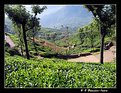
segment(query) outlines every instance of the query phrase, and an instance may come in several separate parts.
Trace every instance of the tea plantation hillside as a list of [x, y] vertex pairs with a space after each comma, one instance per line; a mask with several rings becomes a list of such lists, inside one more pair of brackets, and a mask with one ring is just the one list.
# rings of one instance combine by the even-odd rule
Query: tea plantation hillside
[[116, 65], [113, 63], [106, 63], [102, 65], [98, 63], [72, 63], [68, 62], [65, 60], [53, 58], [49, 59], [49, 58], [40, 59], [36, 59], [34, 58], [30, 60], [28, 60], [22, 57], [18, 56], [10, 56], [6, 55], [5, 58], [5, 87], [13, 87], [18, 88], [31, 87], [50, 88], [115, 88], [116, 86]]
[[[117, 77], [116, 72], [116, 10], [116, 6], [115, 4], [87, 5], [68, 5], [64, 6], [58, 5], [30, 5], [30, 8], [25, 5], [7, 5], [7, 3], [4, 7], [4, 13], [5, 17], [4, 32], [5, 32], [4, 37], [5, 37], [4, 42], [4, 88], [105, 88], [109, 89], [112, 88], [116, 88], [117, 80], [116, 82]], [[49, 25], [43, 24], [42, 20]], [[50, 10], [50, 15], [48, 14], [48, 10]], [[37, 16], [41, 14], [45, 16]], [[56, 12], [51, 12], [56, 10]]]

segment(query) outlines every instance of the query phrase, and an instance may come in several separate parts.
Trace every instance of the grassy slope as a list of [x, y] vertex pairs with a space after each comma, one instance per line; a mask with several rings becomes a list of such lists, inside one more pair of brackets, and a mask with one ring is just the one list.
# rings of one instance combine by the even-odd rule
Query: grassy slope
[[[5, 56], [5, 86], [8, 87], [88, 87], [92, 88], [99, 87], [104, 88], [116, 87], [116, 65], [113, 63], [106, 63], [103, 65], [98, 64], [80, 63], [70, 63], [64, 60], [56, 59], [52, 58], [52, 59], [45, 58], [41, 60], [34, 59], [28, 60], [24, 58], [17, 56], [11, 57], [13, 56]], [[79, 43], [79, 39], [74, 36], [75, 37], [71, 37], [70, 41], [71, 41], [73, 45], [73, 42]], [[10, 35], [11, 39], [15, 42], [16, 45], [18, 43], [18, 39], [16, 36]], [[78, 48], [74, 50], [74, 52], [72, 50], [72, 53], [76, 53], [75, 51], [82, 51], [82, 49], [77, 47]], [[45, 47], [41, 47], [37, 49], [44, 50], [46, 50], [47, 53], [49, 49], [45, 49]], [[31, 45], [29, 49], [33, 49], [31, 47]], [[87, 52], [87, 47], [84, 51], [86, 50]], [[108, 39], [105, 40], [108, 41]]]
[[67, 88], [71, 87], [78, 88], [76, 87], [81, 87], [100, 88], [98, 87], [105, 88], [103, 87], [107, 88], [116, 87], [116, 65], [113, 63], [106, 63], [102, 65], [101, 64], [91, 63], [93, 64], [87, 63], [70, 63], [65, 60], [52, 58], [52, 59], [45, 58], [41, 60], [35, 59], [28, 60], [19, 56], [7, 56], [6, 54], [5, 59], [5, 87], [43, 87], [41, 88], [50, 87], [67, 87]]
[[[86, 40], [85, 38], [85, 42], [82, 43], [79, 37], [79, 33], [77, 32], [75, 33], [71, 36], [69, 38], [65, 38], [60, 40], [55, 41], [58, 46], [63, 46], [68, 45], [66, 46], [70, 45], [69, 46], [77, 45], [73, 48], [69, 48], [71, 49], [67, 52], [70, 54], [75, 54], [84, 52], [82, 53], [84, 53], [96, 51], [96, 50], [99, 51], [100, 50], [99, 46], [100, 48], [100, 39], [95, 38], [94, 47], [95, 48], [90, 48], [90, 44], [89, 40]], [[86, 46], [88, 47], [85, 47]]]
[[[40, 39], [37, 40], [42, 41], [44, 41], [52, 45], [50, 47], [48, 44], [48, 47], [46, 46], [50, 51], [51, 49], [54, 50], [58, 50], [59, 54], [60, 52], [59, 51], [64, 49], [60, 49], [60, 47], [56, 47], [56, 44], [59, 46], [63, 46], [69, 44], [71, 46], [75, 44], [77, 46], [74, 48], [69, 50], [68, 53], [69, 54], [75, 54], [84, 52], [84, 53], [88, 52], [99, 51], [100, 50], [99, 46], [100, 48], [100, 39], [96, 39], [95, 37], [94, 48], [81, 47], [84, 46], [90, 46], [90, 42], [89, 41], [85, 41], [82, 45], [80, 40], [78, 34], [79, 33], [76, 33], [74, 34], [68, 38], [67, 39], [67, 41], [65, 40], [66, 38], [64, 39], [58, 40], [54, 42], [57, 44], [52, 43], [46, 40], [38, 38]], [[10, 37], [17, 46], [19, 45], [19, 40], [16, 35], [9, 34]], [[33, 50], [32, 45], [33, 44], [28, 42], [30, 51]], [[110, 38], [108, 37], [105, 38], [105, 43], [109, 42], [110, 40]], [[43, 47], [42, 46], [38, 46], [38, 48], [40, 52], [40, 48], [39, 47]], [[65, 52], [63, 51], [60, 53], [65, 54]], [[55, 49], [56, 48], [58, 49]]]

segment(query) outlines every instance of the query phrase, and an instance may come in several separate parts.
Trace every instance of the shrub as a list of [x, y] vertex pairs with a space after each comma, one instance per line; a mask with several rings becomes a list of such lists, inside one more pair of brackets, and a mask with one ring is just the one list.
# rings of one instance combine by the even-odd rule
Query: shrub
[[89, 51], [92, 52], [96, 52], [100, 51], [100, 48], [93, 48]]
[[116, 64], [114, 63], [106, 63], [102, 65], [103, 64], [93, 63], [72, 63], [68, 62], [65, 60], [52, 58], [52, 59], [45, 58], [43, 59], [42, 60], [33, 58], [34, 59], [28, 60], [18, 56], [12, 56], [14, 57], [8, 56], [6, 56], [5, 59], [5, 87], [14, 87], [16, 88], [23, 87], [27, 88], [28, 87], [50, 88], [115, 88], [116, 86]]
[[20, 51], [15, 47], [11, 48], [7, 51], [10, 53], [10, 56], [18, 55], [22, 55], [18, 52]]

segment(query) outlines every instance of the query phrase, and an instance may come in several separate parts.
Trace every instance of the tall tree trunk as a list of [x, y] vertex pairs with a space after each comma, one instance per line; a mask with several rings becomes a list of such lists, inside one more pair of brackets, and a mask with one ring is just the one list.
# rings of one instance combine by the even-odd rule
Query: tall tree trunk
[[21, 53], [23, 57], [23, 49], [21, 44]]
[[103, 55], [104, 43], [104, 37], [106, 36], [102, 35], [101, 38], [101, 43], [100, 56], [100, 63], [103, 64]]
[[35, 13], [34, 18], [34, 22], [32, 23], [34, 23], [33, 34], [33, 42], [34, 48], [37, 54], [37, 49], [35, 43], [35, 34], [34, 33], [36, 33], [36, 19], [35, 21], [37, 13]]
[[21, 54], [23, 57], [23, 49], [22, 44], [21, 31], [21, 25], [20, 27], [19, 36], [18, 34], [20, 43]]
[[100, 63], [103, 64], [103, 60], [104, 56], [103, 58], [104, 50], [104, 44], [105, 32], [106, 31], [104, 27], [101, 27], [101, 43], [100, 56]]
[[25, 25], [24, 24], [22, 25], [23, 31], [23, 37], [25, 46], [26, 54], [27, 59], [30, 59], [28, 48], [27, 43], [26, 34], [25, 29]]
[[34, 26], [33, 31], [33, 42], [34, 48], [37, 54], [37, 49], [35, 43], [35, 38], [34, 31], [36, 30]]
[[19, 37], [20, 44], [21, 54], [23, 57], [23, 50], [21, 37], [19, 32], [19, 35], [20, 39]]

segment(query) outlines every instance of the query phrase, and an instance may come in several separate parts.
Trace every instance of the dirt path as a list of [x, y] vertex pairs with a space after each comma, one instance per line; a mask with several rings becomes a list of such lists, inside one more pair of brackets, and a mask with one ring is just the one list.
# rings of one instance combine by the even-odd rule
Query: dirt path
[[[91, 53], [93, 54], [88, 56], [75, 58], [71, 59], [68, 59], [69, 62], [100, 62], [100, 53], [98, 52], [96, 53]], [[113, 61], [114, 58], [116, 58], [116, 48], [117, 47], [113, 46], [108, 50], [105, 50], [104, 53], [104, 62], [109, 62]]]

